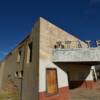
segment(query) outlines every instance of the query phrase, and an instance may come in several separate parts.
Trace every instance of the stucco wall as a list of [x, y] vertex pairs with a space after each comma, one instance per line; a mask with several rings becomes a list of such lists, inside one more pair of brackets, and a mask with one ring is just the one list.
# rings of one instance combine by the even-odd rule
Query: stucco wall
[[[68, 74], [66, 73], [65, 73], [61, 67], [62, 66], [58, 66], [52, 62], [52, 55], [53, 57], [52, 52], [53, 54], [52, 50], [57, 41], [67, 41], [67, 40], [71, 41], [75, 41], [79, 40], [79, 39], [74, 36], [73, 36], [66, 32], [56, 26], [45, 20], [41, 18], [40, 19], [40, 58], [42, 61], [42, 62], [40, 61], [40, 65], [39, 78], [40, 76], [43, 80], [39, 82], [39, 91], [43, 90], [41, 88], [43, 84], [43, 89], [45, 92], [45, 87], [44, 89], [45, 83], [44, 84], [45, 80], [45, 75], [44, 78], [43, 79], [43, 74], [44, 76], [46, 72], [45, 73], [45, 69], [51, 65], [51, 67], [55, 67], [56, 65], [56, 69], [57, 67], [60, 71], [61, 69], [61, 74], [58, 74], [58, 78], [62, 75], [66, 74], [65, 75], [65, 76]], [[79, 64], [77, 68], [75, 69], [74, 67], [78, 65], [73, 65], [69, 66], [69, 70], [72, 72], [70, 72], [71, 80], [76, 80], [80, 81], [78, 79], [79, 75], [77, 75], [83, 71], [86, 75], [87, 75], [85, 80], [93, 80], [92, 75], [90, 71], [91, 67], [90, 65], [85, 65], [87, 64], [83, 65]], [[85, 47], [86, 49], [87, 45], [85, 43], [80, 40], [82, 44], [83, 48]], [[77, 45], [73, 44], [72, 43], [71, 48], [75, 48], [76, 46]], [[61, 82], [60, 80], [59, 84], [61, 84], [65, 81], [62, 81], [65, 80], [65, 78], [63, 78]], [[67, 83], [68, 81], [68, 79], [66, 78]], [[41, 70], [43, 70], [42, 74], [41, 71]], [[65, 85], [68, 86], [68, 84]], [[44, 79], [44, 83], [43, 81]]]
[[53, 62], [95, 62], [99, 63], [100, 61], [100, 48], [76, 48], [78, 49], [75, 48], [73, 49], [54, 49], [53, 52]]
[[40, 78], [39, 83], [39, 92], [47, 91], [46, 90], [46, 68], [56, 68], [57, 69], [58, 83], [58, 88], [64, 87], [68, 86], [68, 82], [67, 78], [68, 80], [67, 74], [56, 65], [49, 61], [50, 60], [47, 60], [43, 61], [45, 60], [40, 60], [40, 70], [39, 71], [40, 75], [39, 80]]
[[[79, 39], [74, 36], [73, 37], [70, 33], [66, 32], [54, 25], [42, 18], [40, 18], [40, 58], [43, 59], [47, 58], [46, 59], [48, 58], [51, 59], [52, 57], [52, 49], [53, 49], [55, 44], [56, 44], [57, 41], [67, 41], [67, 40], [71, 41], [75, 41], [79, 40]], [[81, 42], [83, 47], [84, 47], [88, 46], [83, 42], [80, 40]], [[76, 45], [75, 44], [73, 45], [72, 43], [71, 48], [74, 48]]]
[[[75, 41], [79, 40], [79, 39], [75, 37], [64, 31], [56, 26], [45, 20], [41, 18], [40, 19], [40, 50], [39, 48], [40, 56], [39, 71], [39, 91], [41, 95], [43, 95], [39, 97], [44, 97], [39, 100], [45, 100], [43, 99], [50, 100], [52, 99], [50, 98], [54, 99], [53, 97], [51, 96], [52, 97], [47, 97], [45, 93], [46, 91], [46, 68], [56, 68], [57, 70], [58, 83], [58, 87], [59, 89], [64, 87], [68, 87], [68, 76], [66, 72], [57, 65], [52, 62], [52, 55], [53, 57], [52, 53], [53, 53], [52, 51], [57, 41], [67, 41], [67, 40], [71, 41]], [[66, 95], [66, 92], [67, 94], [69, 90], [67, 90], [65, 91], [63, 92], [65, 93], [61, 92], [62, 93], [58, 96], [57, 97], [56, 99], [55, 97], [55, 100], [58, 99], [56, 100], [60, 99], [58, 100], [67, 100], [63, 98], [62, 94]], [[83, 47], [84, 47], [88, 46], [83, 42], [81, 40]], [[72, 43], [71, 48], [77, 47], [73, 44]], [[41, 92], [45, 92], [43, 93], [41, 94]]]
[[[63, 41], [70, 40], [74, 41], [78, 40], [77, 38], [73, 36], [52, 24], [42, 18], [39, 18], [37, 22], [35, 23], [33, 28], [32, 29], [32, 33], [29, 38], [24, 41], [20, 44], [6, 57], [4, 61], [5, 65], [1, 65], [4, 66], [4, 71], [2, 79], [3, 79], [2, 84], [3, 84], [3, 86], [8, 79], [9, 74], [10, 76], [10, 77], [14, 82], [14, 83], [17, 87], [19, 91], [19, 97], [21, 94], [21, 99], [24, 100], [39, 100], [39, 92], [45, 91], [46, 89], [46, 82], [45, 84], [46, 77], [45, 72], [46, 74], [46, 68], [57, 68], [58, 82], [58, 87], [60, 88], [64, 87], [68, 87], [68, 76], [66, 72], [61, 67], [56, 64], [52, 62], [52, 50], [57, 41]], [[28, 63], [26, 62], [27, 52], [27, 48], [28, 42], [31, 40], [33, 43], [32, 63]], [[23, 56], [21, 59], [21, 64], [17, 63], [18, 49], [21, 47], [23, 50]], [[24, 72], [23, 79], [18, 79], [14, 76], [16, 71], [20, 71], [23, 70]], [[65, 100], [66, 96], [66, 89], [63, 89], [61, 93], [62, 94], [65, 93], [65, 98], [63, 99], [63, 94], [59, 100]], [[84, 47], [88, 46], [83, 42], [82, 41], [83, 47]], [[73, 48], [74, 46], [75, 45], [70, 46]], [[80, 65], [80, 68], [84, 66], [82, 66]], [[45, 100], [49, 100], [51, 99], [47, 99]], [[55, 99], [53, 100], [57, 100], [59, 99]], [[74, 69], [73, 72], [74, 74]], [[21, 87], [22, 84], [22, 89]], [[60, 97], [59, 95], [58, 98]], [[83, 69], [79, 69], [81, 70]], [[87, 68], [85, 70], [88, 68], [84, 67]], [[72, 76], [73, 78], [73, 75]]]

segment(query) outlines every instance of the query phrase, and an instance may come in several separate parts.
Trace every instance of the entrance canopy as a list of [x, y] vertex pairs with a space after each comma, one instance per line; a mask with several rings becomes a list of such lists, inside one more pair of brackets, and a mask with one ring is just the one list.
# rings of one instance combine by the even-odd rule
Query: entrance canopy
[[53, 60], [52, 58], [53, 62], [57, 63], [55, 62], [64, 62], [68, 63], [66, 62], [71, 63], [89, 63], [100, 64], [100, 48], [98, 47], [94, 48], [76, 48], [70, 49], [72, 48], [66, 49], [59, 49], [61, 48], [55, 49], [53, 51]]

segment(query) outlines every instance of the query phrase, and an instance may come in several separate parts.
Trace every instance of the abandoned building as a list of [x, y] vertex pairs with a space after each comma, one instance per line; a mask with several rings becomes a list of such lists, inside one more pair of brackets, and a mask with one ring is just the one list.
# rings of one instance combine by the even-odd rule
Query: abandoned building
[[95, 88], [97, 77], [95, 70], [95, 65], [96, 65], [100, 64], [100, 48], [96, 47], [91, 49], [88, 45], [88, 44], [67, 32], [66, 32], [44, 19], [40, 17], [33, 26], [31, 34], [26, 37], [23, 41], [18, 44], [16, 48], [13, 49], [5, 58], [0, 64], [0, 88], [3, 88], [8, 80], [12, 80], [15, 86], [17, 87], [20, 100], [69, 100], [70, 96], [70, 89], [81, 88], [88, 88], [90, 89]]

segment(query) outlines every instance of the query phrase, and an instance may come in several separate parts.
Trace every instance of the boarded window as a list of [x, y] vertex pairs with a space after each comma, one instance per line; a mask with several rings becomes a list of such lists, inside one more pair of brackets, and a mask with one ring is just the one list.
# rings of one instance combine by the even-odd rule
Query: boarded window
[[55, 69], [48, 69], [46, 70], [47, 78], [47, 95], [53, 95], [58, 93], [58, 89], [57, 78], [57, 70]]
[[22, 51], [20, 50], [18, 51], [17, 62], [20, 63], [21, 59]]
[[27, 63], [33, 62], [32, 61], [32, 42], [28, 44], [27, 57]]
[[18, 78], [18, 71], [16, 71], [15, 74], [15, 78]]
[[23, 71], [22, 69], [19, 73], [19, 78], [23, 78]]

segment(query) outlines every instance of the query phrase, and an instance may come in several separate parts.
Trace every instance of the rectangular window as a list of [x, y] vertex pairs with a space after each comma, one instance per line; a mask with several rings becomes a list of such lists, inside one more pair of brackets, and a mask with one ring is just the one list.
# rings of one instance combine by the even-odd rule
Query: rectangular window
[[19, 78], [23, 78], [23, 71], [22, 69], [19, 73]]
[[17, 62], [20, 63], [21, 59], [22, 51], [20, 50], [18, 51]]
[[54, 95], [58, 93], [58, 89], [57, 76], [57, 70], [55, 69], [49, 68], [51, 69], [47, 69], [46, 72], [47, 77], [46, 75], [47, 79], [46, 82], [47, 80], [47, 91], [46, 89], [47, 95]]
[[32, 42], [28, 44], [27, 55], [27, 63], [33, 62], [32, 61]]
[[16, 71], [15, 74], [15, 78], [18, 78], [18, 71]]

